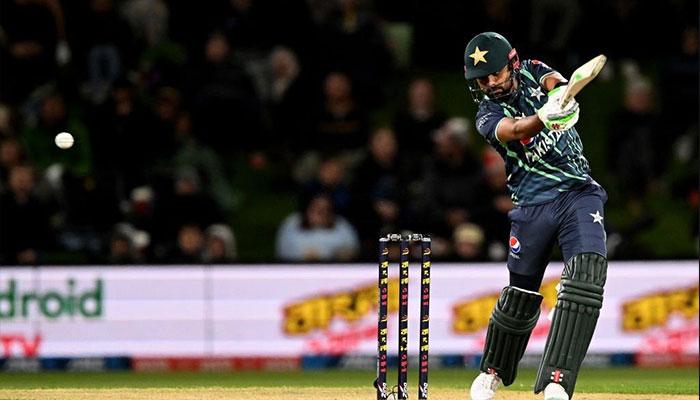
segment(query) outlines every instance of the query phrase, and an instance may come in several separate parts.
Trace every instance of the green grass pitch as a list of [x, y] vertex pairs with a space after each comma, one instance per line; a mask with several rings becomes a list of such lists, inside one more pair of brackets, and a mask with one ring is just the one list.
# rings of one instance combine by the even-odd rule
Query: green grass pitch
[[[374, 371], [364, 370], [321, 370], [298, 372], [182, 372], [154, 373], [138, 372], [72, 373], [0, 373], [0, 388], [25, 390], [29, 389], [68, 388], [185, 388], [208, 387], [236, 388], [255, 387], [370, 387], [375, 375]], [[588, 368], [582, 370], [577, 383], [577, 392], [648, 394], [652, 393], [698, 395], [698, 368]], [[432, 388], [443, 388], [466, 389], [476, 374], [477, 370], [456, 368], [430, 371], [429, 380]], [[523, 368], [519, 373], [515, 383], [504, 390], [519, 391], [532, 391], [536, 370]], [[409, 375], [409, 385], [416, 385], [417, 372], [411, 371]], [[389, 382], [394, 382], [397, 376], [389, 373]]]

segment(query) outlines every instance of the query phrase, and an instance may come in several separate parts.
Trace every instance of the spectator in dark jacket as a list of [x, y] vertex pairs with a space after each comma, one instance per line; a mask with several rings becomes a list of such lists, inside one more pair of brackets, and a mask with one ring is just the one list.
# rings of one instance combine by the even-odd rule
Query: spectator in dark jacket
[[4, 264], [37, 264], [43, 261], [44, 252], [51, 247], [51, 233], [49, 219], [49, 210], [33, 195], [34, 179], [34, 173], [33, 168], [27, 165], [20, 165], [12, 168], [9, 175], [9, 190], [2, 194], [0, 200], [0, 261]]

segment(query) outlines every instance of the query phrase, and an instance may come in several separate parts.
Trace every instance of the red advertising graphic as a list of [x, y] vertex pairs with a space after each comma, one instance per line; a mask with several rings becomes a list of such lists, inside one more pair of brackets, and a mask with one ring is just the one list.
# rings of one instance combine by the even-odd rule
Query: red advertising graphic
[[335, 332], [325, 331], [315, 335], [307, 341], [306, 345], [310, 354], [338, 355], [342, 355], [357, 349], [361, 342], [367, 340], [376, 340], [377, 334], [377, 328], [376, 324], [372, 324], [358, 327], [348, 327], [345, 331], [339, 332]]
[[9, 333], [7, 334], [0, 334], [0, 345], [2, 357], [5, 358], [20, 356], [18, 357], [35, 357], [37, 354], [42, 341], [42, 335], [36, 334], [32, 337], [22, 334], [15, 334]]
[[641, 365], [649, 366], [662, 365], [698, 365], [698, 340], [700, 333], [698, 315], [699, 286], [694, 286], [656, 292], [622, 303], [622, 330], [632, 333], [643, 334], [643, 339], [637, 348], [637, 362]]

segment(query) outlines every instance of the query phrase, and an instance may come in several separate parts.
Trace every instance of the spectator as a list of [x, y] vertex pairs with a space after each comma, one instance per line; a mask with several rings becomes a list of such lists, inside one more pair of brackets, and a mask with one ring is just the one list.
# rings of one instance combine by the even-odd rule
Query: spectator
[[24, 162], [24, 155], [20, 143], [16, 138], [8, 137], [9, 138], [0, 139], [0, 191], [7, 186], [8, 182], [9, 174], [12, 168]]
[[131, 30], [127, 23], [116, 11], [112, 0], [88, 0], [88, 11], [78, 23], [76, 28], [79, 33], [75, 35], [74, 40], [76, 44], [76, 58], [84, 63], [87, 78], [86, 93], [92, 102], [96, 104], [102, 103], [109, 96], [110, 85], [133, 64], [137, 55], [137, 51]]
[[33, 168], [28, 165], [17, 165], [10, 170], [8, 190], [0, 195], [0, 248], [0, 262], [4, 264], [39, 264], [45, 260], [45, 252], [51, 247], [51, 235], [48, 210], [38, 199], [33, 192], [35, 181]]
[[564, 0], [560, 1], [540, 0], [534, 0], [532, 3], [532, 10], [531, 21], [529, 25], [529, 36], [530, 42], [540, 51], [560, 59], [564, 59], [571, 47], [572, 38], [577, 29], [581, 13], [581, 7], [578, 0]]
[[177, 116], [174, 128], [178, 146], [171, 158], [168, 168], [175, 169], [182, 167], [189, 167], [195, 169], [201, 175], [202, 181], [207, 182], [208, 192], [225, 212], [233, 212], [240, 203], [239, 195], [231, 184], [230, 180], [225, 170], [221, 156], [210, 147], [202, 144], [197, 137], [195, 122], [190, 112], [184, 111]]
[[318, 169], [316, 177], [312, 179], [303, 186], [302, 191], [302, 199], [306, 199], [322, 193], [328, 195], [332, 203], [334, 211], [338, 214], [342, 215], [346, 215], [349, 210], [350, 204], [350, 192], [346, 182], [346, 166], [342, 159], [335, 155], [328, 155], [322, 161]]
[[663, 143], [669, 140], [660, 133], [659, 120], [653, 110], [651, 84], [642, 77], [636, 77], [628, 82], [625, 91], [623, 108], [615, 113], [612, 119], [608, 147], [609, 166], [616, 180], [618, 189], [632, 208], [640, 207], [639, 203], [647, 192], [654, 181], [660, 178], [666, 163], [660, 161], [662, 154], [667, 153], [671, 147]]
[[235, 237], [232, 230], [227, 226], [223, 224], [215, 224], [208, 227], [205, 232], [205, 246], [203, 254], [203, 262], [213, 264], [224, 264], [234, 262], [237, 256], [237, 249]]
[[[90, 231], [108, 229], [119, 218], [112, 181], [104, 180], [97, 180], [93, 172], [93, 162], [90, 135], [80, 116], [67, 106], [63, 95], [54, 92], [44, 99], [41, 105], [40, 118], [36, 125], [24, 127], [21, 138], [29, 160], [48, 181], [52, 182], [52, 195], [61, 208], [63, 219], [60, 228], [75, 229]], [[74, 145], [68, 150], [59, 149], [54, 143], [55, 134], [63, 131], [71, 133], [75, 139]]]
[[250, 77], [240, 64], [234, 61], [229, 41], [223, 33], [216, 32], [211, 34], [204, 46], [205, 62], [193, 78], [193, 115], [201, 126], [202, 142], [222, 151], [230, 150], [247, 151], [260, 146], [261, 118], [260, 101]]
[[357, 258], [359, 247], [359, 241], [356, 232], [349, 222], [334, 212], [332, 203], [329, 197], [321, 194], [304, 199], [299, 212], [290, 215], [284, 220], [277, 233], [276, 248], [276, 257], [283, 261], [349, 261]]
[[219, 206], [214, 199], [209, 196], [203, 187], [198, 171], [190, 167], [182, 167], [175, 173], [172, 191], [164, 191], [156, 194], [156, 199], [154, 221], [151, 227], [155, 240], [161, 244], [169, 242], [174, 239], [179, 229], [183, 226], [191, 224], [201, 227], [224, 221], [223, 214]]
[[382, 31], [376, 18], [367, 6], [360, 0], [335, 0], [336, 7], [328, 14], [319, 36], [320, 44], [320, 50], [328, 70], [344, 70], [355, 85], [357, 99], [366, 104], [377, 105], [382, 96], [380, 83], [390, 70], [391, 58]]
[[24, 101], [27, 95], [39, 86], [48, 82], [57, 75], [57, 67], [55, 59], [55, 50], [58, 42], [57, 31], [54, 19], [49, 9], [41, 2], [34, 2], [23, 0], [7, 0], [0, 2], [0, 27], [2, 27], [2, 48], [0, 52], [0, 97], [6, 101], [17, 102]]
[[469, 152], [469, 129], [467, 120], [462, 118], [454, 118], [447, 121], [433, 136], [435, 143], [435, 150], [431, 158], [426, 161], [423, 171], [420, 196], [415, 200], [417, 211], [421, 214], [422, 227], [416, 227], [417, 231], [433, 230], [436, 236], [449, 237], [457, 226], [463, 223], [473, 221], [482, 207], [479, 189], [483, 178], [481, 167], [474, 159]]
[[157, 234], [155, 227], [155, 217], [158, 217], [155, 213], [155, 196], [153, 188], [149, 186], [141, 186], [135, 188], [131, 191], [127, 200], [123, 201], [122, 207], [124, 211], [127, 223], [137, 229], [140, 229]]
[[162, 167], [166, 165], [170, 157], [176, 148], [176, 124], [181, 113], [182, 97], [181, 93], [177, 88], [166, 86], [159, 89], [153, 111], [155, 118], [146, 137], [141, 138], [142, 144], [148, 151], [152, 164], [158, 167]]
[[9, 137], [15, 135], [15, 127], [13, 126], [18, 120], [12, 108], [7, 104], [0, 103], [0, 139]]
[[[29, 161], [41, 171], [43, 171], [53, 164], [60, 164], [72, 177], [83, 178], [92, 170], [92, 158], [89, 132], [78, 116], [65, 103], [64, 96], [55, 91], [42, 100], [38, 124], [31, 126], [25, 127], [20, 137], [23, 145], [26, 150]], [[54, 135], [64, 131], [71, 133], [76, 141], [73, 146], [68, 152], [59, 148], [54, 144]]]
[[109, 264], [122, 265], [137, 264], [144, 261], [142, 255], [136, 245], [134, 236], [145, 233], [141, 231], [136, 231], [134, 228], [127, 224], [119, 224], [112, 234], [109, 244], [109, 254], [106, 261]]
[[432, 81], [425, 77], [417, 77], [410, 82], [407, 95], [408, 105], [394, 117], [394, 127], [397, 134], [400, 152], [405, 157], [419, 163], [433, 145], [431, 137], [432, 133], [442, 126], [446, 119], [445, 114], [436, 108], [435, 99], [435, 89]]
[[322, 152], [341, 152], [346, 153], [351, 152], [355, 153], [362, 148], [367, 141], [368, 135], [368, 122], [366, 113], [359, 105], [353, 95], [351, 81], [347, 75], [338, 72], [334, 72], [327, 75], [324, 81], [323, 90], [324, 102], [315, 119], [315, 128], [311, 141], [308, 145]]
[[269, 81], [270, 91], [268, 101], [273, 134], [273, 140], [272, 147], [284, 157], [298, 156], [304, 149], [304, 136], [308, 134], [310, 127], [307, 110], [312, 98], [310, 85], [307, 77], [304, 75], [295, 53], [286, 48], [278, 47], [273, 50], [269, 57], [270, 83]]
[[514, 205], [511, 199], [506, 185], [507, 179], [505, 170], [504, 161], [495, 149], [489, 145], [482, 149], [482, 160], [485, 182], [480, 190], [483, 196], [484, 207], [475, 220], [484, 228], [485, 242], [489, 259], [493, 261], [502, 261], [506, 259], [507, 253], [506, 245], [510, 231], [510, 222], [508, 216], [509, 211], [513, 209]]
[[484, 231], [480, 226], [472, 223], [463, 223], [456, 227], [453, 234], [453, 244], [455, 260], [464, 261], [486, 261], [487, 259], [484, 247], [485, 241]]
[[406, 195], [404, 191], [405, 184], [404, 169], [398, 157], [398, 147], [395, 133], [391, 128], [382, 127], [375, 130], [370, 138], [368, 155], [360, 165], [356, 172], [351, 186], [352, 202], [351, 220], [358, 230], [359, 235], [362, 241], [363, 258], [372, 258], [376, 252], [376, 238], [385, 234], [396, 232], [401, 228], [401, 219]]
[[[157, 141], [148, 139], [152, 133], [149, 129], [153, 124], [153, 118], [145, 107], [138, 99], [138, 93], [135, 86], [129, 81], [123, 78], [116, 81], [112, 89], [110, 98], [103, 104], [95, 108], [87, 117], [88, 124], [92, 133], [90, 142], [94, 156], [93, 160], [100, 179], [114, 181], [115, 189], [120, 199], [126, 199], [134, 188], [146, 184], [149, 178], [152, 167], [151, 146], [158, 145]], [[133, 145], [139, 143], [138, 147]]]
[[202, 258], [204, 238], [202, 231], [196, 224], [187, 224], [180, 227], [177, 234], [177, 243], [174, 249], [168, 254], [167, 261], [172, 264], [198, 264], [202, 262]]
[[133, 32], [135, 37], [150, 47], [164, 44], [168, 39], [168, 27], [169, 11], [168, 6], [164, 0], [129, 0], [123, 4], [122, 11]]
[[697, 89], [700, 77], [700, 42], [697, 20], [694, 25], [689, 25], [684, 28], [678, 46], [677, 55], [665, 58], [659, 86], [663, 100], [662, 115], [665, 132], [663, 136], [665, 142], [672, 142], [684, 133], [691, 126], [698, 123], [698, 110], [700, 106], [700, 96]]
[[690, 213], [693, 217], [688, 221], [691, 227], [690, 231], [695, 238], [697, 244], [698, 230], [698, 205], [700, 197], [698, 189], [698, 173], [700, 165], [699, 146], [700, 127], [697, 121], [693, 126], [689, 127], [685, 133], [679, 137], [674, 144], [672, 164], [669, 173], [670, 188], [671, 192], [675, 197], [684, 199]]

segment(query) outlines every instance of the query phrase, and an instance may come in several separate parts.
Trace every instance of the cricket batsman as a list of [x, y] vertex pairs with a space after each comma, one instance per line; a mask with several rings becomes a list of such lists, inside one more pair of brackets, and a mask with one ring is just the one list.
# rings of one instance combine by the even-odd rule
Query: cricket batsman
[[470, 92], [478, 107], [476, 129], [500, 154], [505, 161], [508, 188], [515, 206], [509, 213], [511, 228], [507, 265], [510, 278], [494, 308], [489, 322], [479, 375], [471, 385], [470, 400], [487, 400], [492, 398], [499, 386], [512, 384], [532, 331], [538, 320], [543, 296], [538, 293], [555, 241], [560, 246], [565, 262], [549, 332], [534, 388], [535, 394], [544, 391], [544, 400], [568, 400], [572, 397], [580, 367], [591, 341], [602, 304], [607, 267], [603, 207], [608, 195], [589, 175], [589, 166], [575, 125], [579, 118], [579, 104], [573, 99], [562, 109], [560, 100], [568, 81], [543, 62], [535, 60], [519, 60], [516, 51], [502, 35], [492, 32], [477, 34], [466, 46], [464, 57], [464, 69]]

